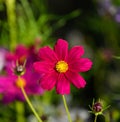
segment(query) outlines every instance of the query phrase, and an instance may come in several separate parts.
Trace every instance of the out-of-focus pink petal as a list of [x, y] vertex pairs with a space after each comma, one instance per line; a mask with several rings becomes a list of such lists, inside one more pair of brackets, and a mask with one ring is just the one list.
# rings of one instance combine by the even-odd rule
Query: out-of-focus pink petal
[[92, 65], [92, 61], [90, 59], [86, 58], [81, 58], [77, 60], [73, 59], [72, 63], [69, 64], [69, 70], [79, 72], [85, 72], [91, 69]]
[[68, 45], [67, 41], [66, 41], [62, 39], [58, 39], [58, 40], [54, 48], [56, 54], [60, 61], [61, 60], [66, 60], [68, 56]]
[[78, 88], [84, 88], [86, 84], [86, 83], [83, 77], [78, 74], [79, 73], [69, 71], [65, 74], [67, 78], [67, 80], [68, 78], [70, 82], [71, 81], [73, 85], [77, 87]]
[[15, 55], [19, 57], [24, 56], [24, 55], [27, 56], [28, 54], [28, 49], [23, 45], [18, 45], [15, 51]]
[[57, 80], [58, 74], [54, 72], [53, 73], [49, 73], [43, 76], [40, 81], [40, 85], [43, 89], [48, 90], [54, 89], [53, 88], [55, 85]]
[[16, 61], [17, 60], [17, 56], [14, 54], [10, 52], [7, 52], [5, 57], [7, 62], [12, 61]]
[[53, 71], [54, 69], [54, 62], [53, 64], [50, 62], [44, 61], [42, 62], [36, 62], [33, 64], [33, 68], [36, 69], [34, 70], [40, 73], [44, 73]]
[[6, 82], [8, 79], [9, 78], [4, 77], [0, 77], [0, 93], [3, 93], [6, 87], [5, 85], [7, 85]]
[[33, 95], [38, 94], [40, 94], [38, 95], [43, 94], [44, 91], [42, 87], [41, 89], [41, 86], [39, 84], [39, 78], [40, 80], [42, 75], [38, 73], [33, 70], [33, 72], [29, 71], [26, 71], [26, 74], [21, 77], [24, 78], [26, 81], [26, 85], [25, 90], [28, 95], [30, 95], [35, 94]]
[[0, 92], [3, 93], [9, 91], [14, 91], [13, 84], [13, 79], [15, 78], [11, 77], [6, 77], [8, 76], [4, 77], [6, 76], [1, 76], [0, 79]]
[[69, 52], [68, 61], [71, 62], [75, 59], [79, 59], [84, 53], [84, 48], [81, 46], [74, 46]]
[[70, 83], [66, 78], [64, 74], [59, 74], [59, 75], [56, 86], [56, 90], [58, 94], [63, 94], [61, 95], [68, 94], [70, 93]]
[[48, 46], [44, 46], [46, 47], [40, 48], [39, 52], [39, 56], [41, 60], [44, 60], [53, 62], [57, 61], [57, 57], [53, 50], [49, 47]]

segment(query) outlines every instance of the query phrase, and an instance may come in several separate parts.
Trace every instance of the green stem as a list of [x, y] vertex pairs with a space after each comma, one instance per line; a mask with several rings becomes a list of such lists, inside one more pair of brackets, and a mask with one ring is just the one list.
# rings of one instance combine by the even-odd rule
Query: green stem
[[43, 122], [42, 121], [39, 116], [35, 110], [28, 97], [23, 87], [21, 87], [22, 92], [29, 106], [38, 120], [39, 122]]
[[69, 110], [68, 109], [68, 108], [65, 97], [66, 96], [62, 95], [63, 103], [64, 103], [64, 107], [65, 107], [68, 118], [69, 122], [73, 122], [72, 121]]
[[33, 14], [32, 10], [28, 1], [29, 0], [21, 0], [21, 2], [23, 6], [23, 8], [26, 14], [29, 21], [27, 21], [31, 23], [30, 24], [33, 30], [32, 29], [32, 33], [34, 29], [36, 36], [40, 35], [39, 34], [39, 30], [35, 20], [35, 18]]
[[17, 118], [16, 116], [17, 122], [25, 122], [24, 115], [24, 104], [22, 102], [16, 101], [15, 106], [16, 106]]
[[95, 115], [95, 117], [94, 122], [97, 122], [97, 115]]
[[120, 59], [120, 56], [113, 56], [113, 58], [118, 59]]
[[17, 38], [17, 32], [16, 19], [16, 15], [15, 8], [16, 0], [5, 0], [5, 2], [7, 10], [7, 15], [9, 27], [10, 41], [10, 50], [14, 50], [15, 46], [16, 46]]

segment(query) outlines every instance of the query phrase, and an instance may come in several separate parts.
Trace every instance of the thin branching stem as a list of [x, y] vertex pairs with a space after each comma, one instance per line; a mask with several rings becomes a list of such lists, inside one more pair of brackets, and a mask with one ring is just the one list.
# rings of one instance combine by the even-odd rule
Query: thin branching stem
[[29, 106], [38, 120], [39, 122], [43, 122], [42, 121], [38, 114], [34, 108], [27, 95], [23, 87], [21, 87], [22, 92]]

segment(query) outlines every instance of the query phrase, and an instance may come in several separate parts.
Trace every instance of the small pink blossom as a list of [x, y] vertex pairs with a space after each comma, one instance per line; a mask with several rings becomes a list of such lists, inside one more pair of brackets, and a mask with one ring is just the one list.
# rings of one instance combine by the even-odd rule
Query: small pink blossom
[[[3, 96], [2, 101], [4, 103], [9, 103], [15, 101], [13, 100], [17, 100], [24, 101], [25, 99], [23, 95], [20, 87], [23, 86], [27, 94], [27, 95], [31, 95], [42, 94], [43, 92], [43, 87], [42, 89], [39, 85], [38, 79], [39, 80], [41, 76], [33, 70], [33, 65], [34, 61], [37, 61], [37, 57], [34, 51], [34, 48], [26, 48], [25, 46], [19, 45], [18, 45], [15, 51], [16, 52], [7, 52], [6, 55], [6, 61], [5, 68], [4, 72], [6, 72], [6, 74], [2, 76], [0, 76], [0, 92], [2, 95]], [[18, 70], [17, 72], [22, 72], [22, 64], [23, 66], [25, 61], [26, 61], [25, 67], [23, 67], [24, 71], [25, 69], [24, 73], [22, 73], [22, 76], [18, 76], [16, 72], [16, 70]], [[18, 68], [16, 63], [16, 62], [18, 62]]]
[[[18, 80], [19, 77], [15, 75], [8, 75], [6, 76], [1, 76], [0, 79], [0, 92], [2, 95], [3, 96], [2, 101], [4, 103], [8, 103], [12, 102], [16, 100], [24, 101], [25, 99], [21, 91], [20, 87], [17, 82], [18, 82], [19, 78]], [[25, 85], [24, 88], [27, 94], [30, 95], [34, 95], [41, 94], [43, 93], [43, 89], [40, 87], [38, 87], [38, 75], [34, 75], [36, 74], [29, 71], [28, 70], [30, 69], [27, 69], [26, 73], [21, 77], [21, 81], [22, 79], [24, 83], [25, 81]]]
[[82, 46], [74, 46], [72, 49], [68, 50], [68, 42], [62, 39], [58, 39], [58, 40], [54, 47], [54, 50], [53, 50], [48, 46], [46, 46], [40, 49], [39, 52], [40, 61], [34, 63], [33, 66], [36, 72], [37, 71], [38, 73], [42, 73], [42, 77], [40, 80], [40, 86], [47, 90], [50, 90], [56, 87], [56, 90], [58, 94], [69, 94], [70, 92], [70, 83], [72, 83], [75, 87], [80, 88], [84, 88], [86, 84], [86, 83], [84, 79], [79, 73], [81, 72], [85, 72], [91, 69], [92, 63], [92, 62], [90, 59], [86, 58], [82, 58], [83, 54], [84, 54], [84, 50]]

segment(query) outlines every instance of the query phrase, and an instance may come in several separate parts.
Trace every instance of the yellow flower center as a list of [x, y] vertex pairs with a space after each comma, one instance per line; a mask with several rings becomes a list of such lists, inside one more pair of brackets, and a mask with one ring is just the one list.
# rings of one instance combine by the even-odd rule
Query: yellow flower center
[[67, 62], [63, 61], [58, 61], [55, 68], [56, 68], [56, 70], [60, 73], [64, 73], [68, 70], [68, 66]]
[[18, 88], [25, 87], [26, 83], [25, 79], [21, 78], [18, 78], [16, 81], [16, 85]]

